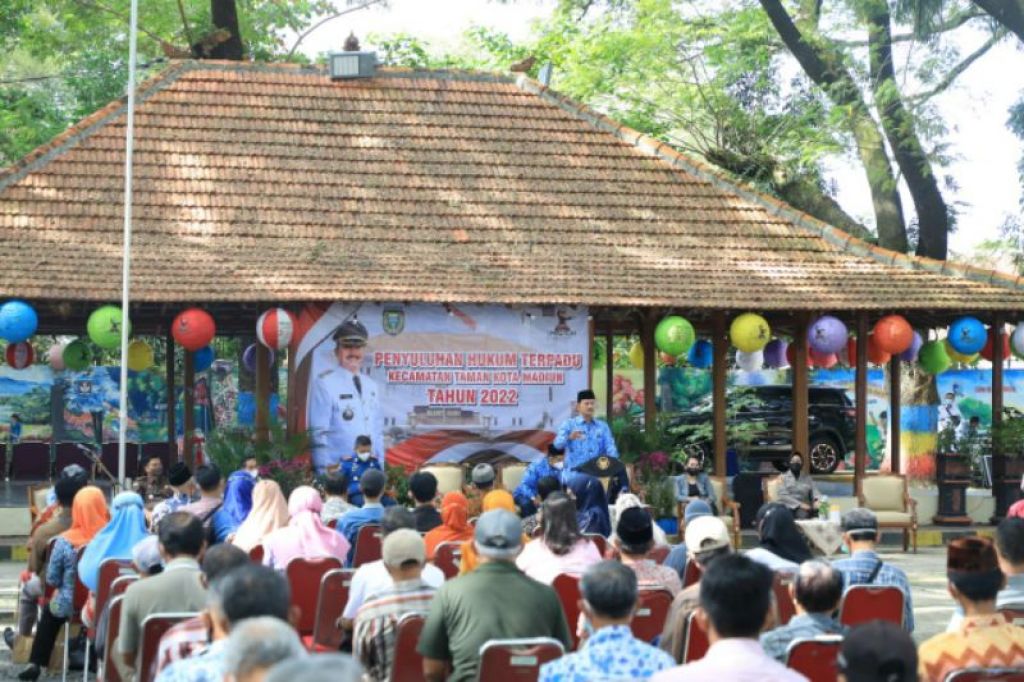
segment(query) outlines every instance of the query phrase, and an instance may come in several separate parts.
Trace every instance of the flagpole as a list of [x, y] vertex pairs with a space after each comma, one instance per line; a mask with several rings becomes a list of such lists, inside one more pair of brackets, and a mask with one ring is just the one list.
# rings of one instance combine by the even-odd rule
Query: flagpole
[[132, 226], [132, 186], [136, 81], [138, 0], [132, 0], [130, 14], [129, 47], [126, 124], [124, 193], [121, 310], [121, 343], [118, 444], [118, 483], [123, 490], [125, 482], [126, 460], [126, 446], [128, 419], [128, 366], [127, 362], [129, 338], [130, 272]]

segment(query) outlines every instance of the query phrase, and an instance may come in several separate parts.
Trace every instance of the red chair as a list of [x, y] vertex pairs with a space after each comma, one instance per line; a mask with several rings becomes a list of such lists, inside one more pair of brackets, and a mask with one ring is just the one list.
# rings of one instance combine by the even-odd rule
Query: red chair
[[647, 559], [653, 560], [656, 564], [662, 565], [667, 558], [670, 552], [670, 548], [664, 545], [654, 546], [647, 555]]
[[673, 596], [669, 591], [662, 589], [640, 589], [638, 597], [638, 605], [631, 623], [631, 629], [634, 636], [644, 642], [652, 642], [662, 633], [669, 609], [673, 601]]
[[354, 571], [350, 569], [334, 569], [323, 574], [320, 584], [312, 636], [312, 649], [335, 652], [340, 649], [345, 632], [337, 626], [338, 619], [342, 616], [348, 597]]
[[137, 656], [135, 669], [137, 682], [153, 682], [157, 674], [159, 643], [164, 634], [172, 627], [179, 622], [196, 617], [199, 613], [190, 612], [186, 613], [158, 613], [146, 617], [142, 624], [139, 650]]
[[944, 682], [1024, 682], [1024, 668], [993, 668], [987, 669], [970, 668], [951, 671], [946, 677]]
[[250, 549], [248, 553], [251, 562], [255, 564], [262, 564], [264, 557], [264, 548], [262, 544], [257, 544]]
[[98, 618], [107, 602], [112, 584], [117, 578], [128, 575], [136, 575], [136, 571], [131, 560], [123, 559], [107, 559], [102, 562], [99, 569], [95, 602], [95, 612]]
[[374, 524], [370, 524], [360, 528], [356, 538], [355, 549], [353, 561], [353, 567], [357, 568], [363, 564], [372, 562], [381, 559], [382, 553], [382, 535], [381, 526]]
[[291, 603], [299, 609], [299, 619], [294, 627], [305, 640], [312, 635], [316, 624], [317, 604], [322, 579], [329, 571], [342, 568], [341, 561], [334, 557], [322, 557], [307, 559], [299, 557], [289, 561], [285, 571], [291, 594]]
[[841, 635], [820, 635], [812, 639], [800, 639], [792, 641], [787, 649], [786, 666], [804, 675], [811, 682], [835, 682], [838, 676], [837, 659], [843, 639]]
[[775, 604], [777, 622], [777, 626], [786, 625], [796, 614], [796, 610], [794, 602], [789, 589], [792, 580], [792, 576], [785, 576], [776, 572], [773, 577], [773, 583], [772, 587]]
[[691, 559], [686, 562], [682, 581], [682, 585], [684, 589], [699, 582], [702, 575], [703, 570], [696, 562]]
[[846, 589], [839, 607], [839, 619], [842, 624], [850, 627], [875, 620], [889, 621], [902, 627], [904, 622], [904, 593], [896, 586], [853, 585]]
[[559, 574], [553, 581], [552, 586], [556, 592], [564, 613], [572, 638], [572, 643], [574, 651], [578, 646], [579, 640], [576, 631], [580, 613], [579, 604], [581, 596], [578, 577], [567, 574]]
[[538, 679], [541, 665], [559, 658], [565, 653], [562, 643], [555, 639], [543, 637], [537, 638], [490, 640], [481, 646], [478, 679], [490, 682], [533, 682]]
[[[94, 617], [98, 623], [104, 606], [110, 603], [114, 599], [122, 596], [128, 587], [139, 579], [130, 562], [125, 560], [109, 559], [101, 564], [98, 581], [99, 581]], [[92, 642], [96, 636], [95, 628], [91, 627], [87, 630], [86, 647], [86, 660], [88, 660]], [[88, 666], [82, 675], [84, 680], [88, 681]], [[114, 572], [115, 568], [126, 571], [123, 575], [118, 575]], [[98, 679], [102, 680], [106, 679], [101, 672]], [[106, 568], [107, 576], [103, 575]], [[106, 582], [112, 575], [113, 579]], [[108, 646], [111, 640], [107, 638]]]
[[685, 643], [683, 649], [683, 664], [689, 663], [703, 658], [710, 646], [707, 634], [696, 618], [696, 611], [691, 611], [687, 618]]
[[599, 554], [605, 558], [608, 547], [608, 541], [604, 536], [594, 533], [587, 533], [583, 536], [594, 543], [598, 550]]
[[395, 650], [389, 682], [424, 682], [422, 657], [416, 649], [425, 620], [421, 614], [411, 613], [402, 616], [396, 625]]
[[100, 665], [98, 679], [107, 682], [122, 682], [115, 664], [108, 666], [109, 658], [113, 651], [113, 647], [120, 630], [120, 623], [123, 593], [109, 599], [109, 609], [105, 635], [106, 649]]
[[456, 577], [459, 573], [462, 554], [461, 546], [461, 542], [441, 542], [435, 549], [433, 564], [444, 573], [446, 580]]

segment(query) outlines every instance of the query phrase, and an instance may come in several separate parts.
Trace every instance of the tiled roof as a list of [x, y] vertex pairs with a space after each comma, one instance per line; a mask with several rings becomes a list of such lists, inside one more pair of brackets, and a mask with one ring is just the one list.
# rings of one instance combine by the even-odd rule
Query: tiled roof
[[[821, 309], [1018, 310], [1024, 308], [1023, 279], [906, 257], [869, 246], [758, 193], [731, 183], [701, 164], [559, 97], [531, 81], [461, 73], [382, 70], [374, 79], [334, 82], [311, 67], [181, 61], [142, 86], [136, 118], [132, 299], [140, 302], [374, 300], [631, 305], [772, 310]], [[34, 299], [109, 300], [119, 297], [125, 103], [119, 101], [94, 114], [0, 175], [0, 292]]]

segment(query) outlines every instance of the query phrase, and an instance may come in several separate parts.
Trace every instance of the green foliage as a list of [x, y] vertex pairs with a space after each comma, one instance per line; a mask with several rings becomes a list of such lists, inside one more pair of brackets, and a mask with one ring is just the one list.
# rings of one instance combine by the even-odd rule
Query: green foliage
[[262, 467], [275, 462], [291, 462], [309, 449], [309, 434], [305, 432], [297, 434], [289, 435], [284, 426], [278, 423], [272, 423], [269, 429], [269, 438], [265, 440], [257, 439], [253, 429], [218, 430], [209, 437], [206, 443], [206, 455], [225, 472], [237, 471], [248, 457], [255, 456]]
[[992, 438], [1002, 454], [1009, 457], [1016, 458], [1024, 457], [1024, 413], [1014, 408], [1004, 408], [1002, 424], [997, 428], [993, 429]]
[[397, 503], [401, 505], [411, 502], [412, 499], [409, 493], [409, 474], [402, 466], [386, 465], [386, 469], [387, 485], [389, 494], [393, 496]]
[[669, 432], [668, 423], [669, 416], [659, 415], [655, 430], [651, 434], [640, 424], [636, 420], [626, 417], [614, 418], [610, 424], [611, 430], [622, 461], [627, 464], [636, 463], [646, 456], [658, 452], [669, 453], [674, 446], [674, 436]]

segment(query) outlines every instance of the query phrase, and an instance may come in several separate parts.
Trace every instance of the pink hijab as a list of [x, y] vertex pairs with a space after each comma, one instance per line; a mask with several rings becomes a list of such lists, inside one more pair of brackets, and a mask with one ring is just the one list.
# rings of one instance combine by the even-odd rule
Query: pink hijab
[[293, 558], [335, 557], [345, 562], [350, 547], [349, 543], [344, 536], [323, 524], [320, 517], [322, 502], [320, 495], [313, 487], [302, 486], [295, 489], [289, 497], [288, 510], [291, 517], [288, 527], [275, 531], [264, 540], [265, 551], [264, 564], [282, 571]]
[[263, 541], [273, 531], [287, 526], [289, 522], [289, 513], [287, 504], [278, 484], [274, 480], [264, 479], [255, 484], [252, 495], [252, 510], [236, 531], [232, 543], [244, 551], [248, 552]]

